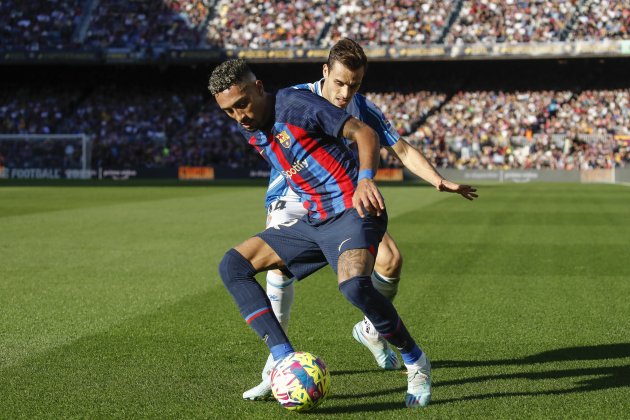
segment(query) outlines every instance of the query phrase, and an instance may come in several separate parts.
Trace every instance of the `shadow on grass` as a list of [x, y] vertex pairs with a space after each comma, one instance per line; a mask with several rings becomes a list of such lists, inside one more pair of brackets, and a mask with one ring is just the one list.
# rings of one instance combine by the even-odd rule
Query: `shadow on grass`
[[624, 358], [630, 358], [630, 343], [620, 343], [603, 345], [576, 347], [571, 347], [552, 350], [521, 358], [511, 359], [504, 359], [485, 361], [440, 360], [432, 363], [433, 368], [450, 368], [467, 367], [490, 366], [512, 365], [535, 364], [553, 362], [595, 360], [602, 360]]
[[326, 407], [325, 405], [322, 407], [317, 407], [314, 411], [310, 412], [300, 413], [302, 415], [314, 415], [318, 416], [325, 415], [337, 415], [347, 413], [383, 412], [391, 412], [395, 410], [402, 410], [406, 408], [402, 402], [398, 403], [391, 403], [379, 403], [354, 405], [341, 407]]
[[543, 372], [525, 373], [519, 373], [499, 375], [491, 375], [468, 378], [460, 380], [441, 382], [436, 385], [440, 386], [459, 385], [480, 382], [499, 380], [521, 379], [540, 380], [592, 376], [579, 382], [578, 386], [567, 389], [530, 392], [503, 392], [473, 395], [457, 398], [440, 400], [432, 402], [432, 405], [446, 404], [463, 401], [479, 400], [502, 397], [529, 396], [560, 395], [596, 391], [600, 390], [623, 387], [630, 387], [630, 365], [625, 366], [579, 369], [557, 370]]
[[[541, 380], [571, 378], [583, 378], [576, 387], [557, 390], [526, 392], [498, 392], [473, 395], [456, 398], [434, 400], [431, 405], [451, 404], [459, 402], [507, 397], [559, 395], [588, 392], [621, 387], [630, 387], [630, 365], [625, 366], [554, 370], [541, 372], [529, 372], [478, 376], [449, 381], [441, 381], [434, 384], [439, 387], [452, 386], [500, 380], [527, 379], [532, 380]], [[433, 364], [433, 368], [448, 368], [494, 366], [522, 366], [535, 365], [553, 362], [606, 360], [630, 358], [630, 343], [564, 348], [544, 352], [522, 358], [481, 361], [436, 360]], [[398, 403], [380, 403], [341, 407], [320, 407], [313, 413], [322, 415], [365, 412], [375, 412], [405, 409], [402, 401]], [[335, 394], [330, 396], [329, 400], [341, 400], [361, 398], [379, 397], [389, 394], [403, 394], [407, 387], [397, 387], [391, 389], [360, 393]], [[366, 373], [371, 371], [337, 371], [335, 375], [348, 375]]]

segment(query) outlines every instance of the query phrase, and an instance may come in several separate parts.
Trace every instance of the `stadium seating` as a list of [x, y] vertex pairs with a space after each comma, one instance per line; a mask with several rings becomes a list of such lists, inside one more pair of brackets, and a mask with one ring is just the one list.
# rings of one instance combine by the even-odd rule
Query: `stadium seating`
[[79, 0], [22, 1], [16, 0], [3, 0], [0, 4], [0, 36], [3, 48], [22, 49], [33, 51], [52, 49], [75, 48], [79, 45], [74, 43], [72, 39], [75, 28], [81, 16], [83, 2]]
[[[125, 48], [139, 48], [151, 46], [189, 47], [197, 45], [202, 37], [195, 25], [204, 18], [206, 13], [201, 10], [205, 7], [203, 3], [195, 2], [169, 1], [165, 3], [146, 0], [107, 0], [99, 2], [98, 6], [92, 15], [84, 45], [92, 47]], [[191, 9], [185, 6], [191, 4]]]
[[628, 39], [630, 27], [630, 5], [628, 1], [620, 0], [604, 0], [602, 1], [590, 1], [578, 15], [573, 29], [568, 35], [568, 40], [590, 40], [619, 39]]
[[320, 0], [276, 1], [273, 5], [269, 2], [250, 0], [242, 0], [234, 1], [220, 0], [215, 9], [215, 16], [208, 24], [208, 43], [226, 48], [264, 48], [273, 47], [277, 48], [313, 46], [317, 44], [318, 39], [334, 10], [328, 1]]
[[465, 0], [458, 18], [446, 38], [446, 43], [450, 44], [483, 42], [488, 43], [500, 43], [539, 42], [558, 41], [566, 23], [569, 22], [575, 11], [576, 0], [566, 1], [536, 0], [522, 1], [512, 0], [498, 2], [485, 0]]
[[[622, 166], [630, 162], [628, 149], [614, 143], [613, 134], [630, 134], [630, 89], [618, 90], [493, 92], [489, 91], [459, 92], [450, 97], [443, 93], [422, 91], [405, 93], [395, 92], [370, 92], [366, 95], [381, 108], [391, 120], [392, 125], [413, 145], [423, 152], [438, 167], [461, 168], [539, 168], [570, 169], [585, 167], [607, 168], [613, 165]], [[76, 88], [61, 87], [42, 90], [17, 89], [3, 92], [0, 108], [0, 133], [86, 133], [93, 138], [92, 166], [127, 167], [159, 167], [180, 165], [225, 165], [235, 167], [265, 168], [265, 163], [242, 140], [234, 123], [221, 112], [210, 98], [189, 88], [171, 87], [156, 91], [148, 87], [106, 85], [98, 87], [85, 96]], [[11, 152], [12, 159], [24, 159], [32, 154], [32, 149]], [[394, 157], [383, 154], [383, 166], [401, 166]], [[1, 153], [6, 163], [8, 151]]]
[[384, 0], [370, 1], [351, 0], [339, 2], [339, 7], [328, 35], [326, 44], [332, 44], [343, 38], [349, 37], [366, 46], [397, 45], [416, 45], [429, 44], [435, 42], [441, 37], [452, 10], [453, 0], [447, 0], [438, 2], [405, 0], [390, 2]]
[[350, 37], [369, 47], [439, 44], [454, 45], [476, 43], [511, 43], [586, 40], [627, 39], [630, 25], [630, 5], [627, 0], [573, 0], [560, 2], [549, 0], [466, 0], [422, 1], [402, 0], [392, 1], [342, 0], [335, 2], [320, 0], [275, 1], [251, 0], [168, 0], [157, 2], [149, 0], [103, 0], [97, 1], [61, 0], [22, 2], [9, 0], [0, 3], [0, 24], [4, 46], [16, 49], [38, 50], [47, 49], [73, 49], [86, 47], [109, 48], [142, 48], [161, 46], [176, 48], [277, 48], [328, 47], [341, 38]]

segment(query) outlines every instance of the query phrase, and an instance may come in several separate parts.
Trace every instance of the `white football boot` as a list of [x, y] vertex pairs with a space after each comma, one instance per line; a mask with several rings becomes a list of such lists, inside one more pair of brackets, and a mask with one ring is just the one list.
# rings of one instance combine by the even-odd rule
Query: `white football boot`
[[423, 353], [422, 358], [412, 365], [407, 365], [408, 387], [407, 393], [405, 397], [405, 403], [408, 408], [413, 408], [426, 407], [429, 403], [431, 399], [431, 365], [429, 360]]
[[400, 363], [396, 354], [390, 347], [386, 340], [379, 335], [372, 325], [370, 321], [365, 318], [363, 320], [356, 324], [353, 328], [352, 334], [355, 340], [367, 347], [373, 355], [378, 365], [385, 370], [395, 370], [400, 367]]
[[275, 366], [275, 362], [272, 355], [270, 353], [269, 356], [262, 372], [262, 382], [258, 385], [254, 387], [243, 393], [243, 399], [248, 400], [256, 401], [267, 400], [272, 400], [273, 398], [271, 387], [271, 372], [274, 366]]

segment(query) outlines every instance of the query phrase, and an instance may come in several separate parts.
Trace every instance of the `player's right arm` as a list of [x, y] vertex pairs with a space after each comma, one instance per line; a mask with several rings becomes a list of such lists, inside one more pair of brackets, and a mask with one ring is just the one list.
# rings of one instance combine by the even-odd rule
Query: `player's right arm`
[[373, 179], [378, 168], [380, 144], [378, 136], [375, 131], [366, 124], [351, 116], [345, 123], [343, 127], [343, 137], [356, 142], [358, 150], [359, 160], [359, 176], [356, 190], [353, 199], [353, 205], [361, 217], [365, 217], [365, 211], [380, 216], [385, 207], [383, 198], [375, 184]]
[[449, 181], [442, 177], [421, 152], [412, 146], [404, 139], [400, 138], [396, 143], [389, 147], [387, 147], [388, 151], [392, 152], [400, 159], [404, 166], [416, 175], [430, 183], [440, 191], [456, 193], [469, 200], [477, 199], [476, 189], [469, 185], [462, 185]]

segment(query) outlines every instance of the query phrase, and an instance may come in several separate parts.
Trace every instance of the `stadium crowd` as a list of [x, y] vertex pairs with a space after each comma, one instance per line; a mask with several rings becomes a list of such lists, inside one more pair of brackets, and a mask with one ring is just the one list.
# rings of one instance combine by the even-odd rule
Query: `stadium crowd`
[[[73, 49], [86, 47], [135, 49], [165, 46], [176, 48], [204, 47], [247, 48], [327, 47], [344, 37], [350, 37], [368, 47], [423, 45], [434, 43], [449, 44], [546, 42], [568, 40], [628, 39], [630, 24], [630, 1], [626, 0], [466, 0], [422, 1], [404, 0], [341, 0], [334, 2], [319, 0], [272, 1], [268, 0], [166, 0], [158, 2], [147, 0], [101, 0], [97, 2], [74, 0], [57, 0], [25, 2], [7, 0], [0, 2], [0, 27], [4, 47], [36, 51], [48, 49]], [[95, 10], [88, 10], [90, 4], [96, 4]]]
[[[569, 91], [483, 92], [459, 92], [443, 105], [439, 111], [429, 116], [425, 122], [408, 135], [408, 139], [439, 167], [465, 169], [538, 168], [564, 169], [609, 168], [616, 165], [623, 166], [629, 162], [628, 148], [614, 142], [614, 134], [628, 134], [630, 90], [598, 91], [591, 90], [582, 92], [578, 95]], [[396, 166], [396, 162], [389, 159], [388, 164]]]
[[203, 36], [196, 26], [204, 19], [208, 12], [205, 4], [201, 1], [169, 0], [165, 2], [157, 2], [146, 0], [127, 1], [123, 0], [108, 0], [99, 2], [97, 8], [92, 14], [84, 44], [89, 47], [112, 48], [144, 48], [156, 46], [167, 46], [177, 48], [184, 48], [198, 45]]
[[217, 3], [215, 17], [208, 22], [207, 35], [208, 43], [226, 48], [274, 48], [316, 46], [320, 35], [334, 13], [334, 6], [323, 0], [311, 0], [281, 1], [275, 2], [256, 0], [240, 0], [234, 1], [222, 0]]
[[[532, 168], [567, 169], [624, 166], [630, 161], [628, 147], [613, 141], [615, 134], [630, 135], [630, 89], [621, 90], [553, 91], [532, 91], [514, 92], [474, 91], [458, 92], [450, 97], [443, 93], [423, 91], [406, 93], [371, 92], [366, 95], [385, 112], [394, 127], [438, 167], [463, 169]], [[216, 165], [263, 169], [265, 164], [242, 139], [233, 122], [221, 112], [210, 98], [191, 89], [167, 88], [158, 92], [148, 87], [107, 85], [98, 87], [85, 96], [76, 88], [50, 88], [44, 91], [23, 89], [3, 92], [0, 98], [0, 133], [10, 134], [61, 133], [67, 134], [86, 133], [92, 138], [92, 166], [117, 168]], [[35, 142], [0, 142], [4, 164], [36, 165], [33, 149]], [[66, 164], [79, 162], [80, 148], [76, 142], [63, 154], [67, 159]], [[393, 156], [383, 154], [383, 166], [396, 167], [401, 165]], [[59, 146], [45, 146], [58, 153]]]
[[562, 31], [575, 12], [576, 0], [558, 2], [550, 0], [524, 1], [514, 0], [497, 1], [487, 0], [465, 0], [458, 18], [451, 28], [446, 38], [446, 44], [466, 44], [482, 42], [487, 43], [496, 43], [545, 42], [559, 40]]
[[630, 3], [626, 0], [593, 0], [588, 2], [586, 8], [578, 14], [574, 28], [568, 35], [569, 40], [581, 39], [586, 40], [593, 40], [597, 41], [607, 39], [629, 39], [630, 35]]
[[442, 34], [452, 11], [453, 0], [446, 0], [438, 2], [430, 1], [399, 0], [394, 2], [385, 0], [368, 1], [364, 0], [339, 1], [339, 7], [327, 37], [327, 44], [333, 44], [343, 38], [351, 38], [366, 46], [430, 44], [437, 41]]
[[33, 51], [52, 49], [77, 48], [81, 44], [73, 43], [73, 37], [74, 31], [82, 15], [82, 2], [78, 0], [21, 1], [17, 0], [2, 0], [0, 4], [0, 36], [3, 48], [22, 49]]

